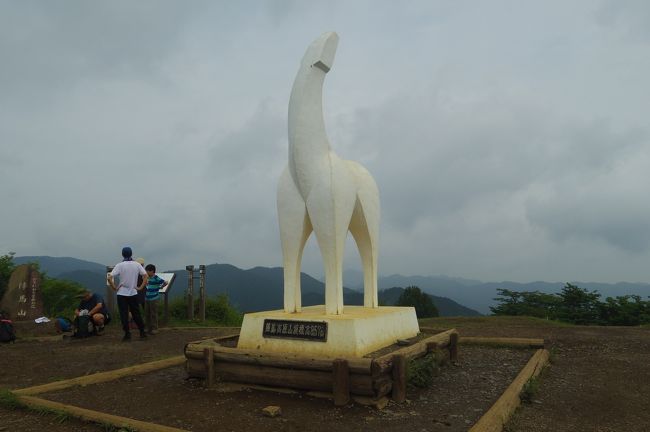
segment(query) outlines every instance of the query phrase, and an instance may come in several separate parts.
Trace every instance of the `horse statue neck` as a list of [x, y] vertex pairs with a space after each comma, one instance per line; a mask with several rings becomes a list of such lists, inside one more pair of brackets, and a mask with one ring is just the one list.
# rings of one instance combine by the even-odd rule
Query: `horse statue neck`
[[329, 155], [330, 147], [325, 129], [322, 106], [322, 93], [325, 76], [332, 66], [339, 36], [334, 33], [326, 33], [310, 45], [305, 54], [293, 85], [289, 103], [288, 122], [289, 154], [289, 166], [293, 179], [300, 183], [300, 173], [305, 173]]

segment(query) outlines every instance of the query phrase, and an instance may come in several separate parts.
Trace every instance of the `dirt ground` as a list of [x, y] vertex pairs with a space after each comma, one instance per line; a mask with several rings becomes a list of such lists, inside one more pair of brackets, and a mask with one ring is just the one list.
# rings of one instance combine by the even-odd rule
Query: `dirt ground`
[[[381, 431], [426, 430], [464, 431], [487, 410], [523, 366], [530, 356], [530, 351], [469, 347], [463, 351], [457, 366], [444, 367], [430, 389], [409, 391], [409, 403], [390, 405], [382, 411], [354, 404], [336, 409], [330, 400], [317, 399], [300, 393], [284, 393], [252, 391], [221, 393], [218, 388], [205, 390], [200, 380], [188, 380], [182, 367], [166, 369], [156, 373], [122, 379], [111, 383], [67, 390], [43, 395], [48, 399], [66, 403], [79, 403], [85, 408], [108, 411], [123, 416], [167, 425], [198, 432], [212, 432], [217, 424], [222, 431], [327, 431], [334, 430], [357, 431], [376, 425]], [[282, 417], [272, 419], [263, 417], [261, 409], [270, 404], [282, 407]], [[133, 399], [146, 401], [146, 405], [133, 403]], [[169, 406], [175, 407], [170, 415]]]
[[628, 431], [650, 431], [650, 329], [626, 328], [572, 328], [561, 330], [553, 334], [555, 341], [554, 359], [552, 367], [548, 368], [542, 377], [539, 390], [534, 399], [534, 403], [521, 409], [509, 425], [508, 432], [575, 431], [609, 432]]
[[[334, 409], [331, 402], [298, 394], [280, 394], [260, 391], [224, 392], [203, 389], [200, 382], [186, 379], [182, 368], [172, 368], [109, 383], [47, 394], [49, 399], [196, 431], [213, 430], [215, 423], [220, 430], [328, 430], [334, 427], [342, 431], [363, 430], [373, 427], [378, 430], [445, 431], [467, 430], [500, 394], [533, 351], [461, 346], [459, 364], [444, 367], [431, 389], [408, 391], [409, 402], [402, 405], [391, 404], [382, 411], [357, 405]], [[422, 325], [444, 329], [456, 327], [463, 336], [543, 337], [551, 341], [553, 363], [542, 375], [532, 403], [523, 405], [507, 427], [508, 432], [542, 431], [650, 431], [650, 328], [577, 327], [559, 326], [539, 320], [488, 317], [428, 320]], [[0, 376], [0, 388], [19, 388], [121, 367], [180, 354], [186, 341], [232, 333], [228, 330], [195, 329], [163, 331], [145, 341], [119, 342], [120, 333], [113, 327], [103, 336], [81, 341], [29, 341], [0, 346], [0, 356], [3, 366]], [[69, 419], [62, 423], [54, 416], [0, 408], [0, 431], [102, 431], [102, 427]], [[261, 416], [261, 409], [268, 405], [281, 405], [284, 415], [273, 419]]]
[[650, 328], [629, 327], [559, 326], [541, 320], [513, 317], [483, 317], [472, 319], [460, 319], [434, 320], [435, 325], [458, 326], [461, 336], [482, 336], [543, 337], [551, 342], [552, 363], [541, 376], [538, 389], [531, 404], [523, 404], [506, 428], [508, 432], [574, 431], [597, 432], [650, 432]]
[[[0, 345], [0, 388], [17, 389], [104, 371], [111, 370], [182, 354], [185, 343], [194, 340], [230, 334], [237, 331], [230, 329], [221, 329], [163, 330], [158, 334], [142, 341], [136, 336], [131, 342], [121, 343], [121, 330], [112, 325], [108, 326], [105, 335], [79, 340], [64, 339], [60, 336], [56, 337], [52, 325], [41, 325], [18, 323], [16, 327], [18, 339], [16, 344]], [[65, 419], [27, 411], [12, 411], [0, 406], [0, 432], [41, 432], [45, 430], [49, 432], [80, 431], [106, 431], [103, 427], [71, 419]], [[44, 337], [50, 340], [40, 341], [26, 338]]]

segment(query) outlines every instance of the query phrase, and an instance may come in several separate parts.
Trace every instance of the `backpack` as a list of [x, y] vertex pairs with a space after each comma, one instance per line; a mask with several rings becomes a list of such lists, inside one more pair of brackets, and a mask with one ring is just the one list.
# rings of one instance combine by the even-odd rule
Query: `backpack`
[[15, 331], [13, 326], [12, 321], [5, 319], [0, 319], [0, 342], [5, 343], [14, 342], [16, 338]]
[[94, 335], [95, 331], [95, 327], [93, 321], [89, 315], [81, 315], [75, 318], [75, 323], [73, 337], [80, 338], [85, 338]]
[[68, 319], [64, 317], [56, 317], [55, 322], [54, 321], [55, 327], [58, 333], [63, 333], [72, 331], [73, 327], [73, 326], [72, 322]]

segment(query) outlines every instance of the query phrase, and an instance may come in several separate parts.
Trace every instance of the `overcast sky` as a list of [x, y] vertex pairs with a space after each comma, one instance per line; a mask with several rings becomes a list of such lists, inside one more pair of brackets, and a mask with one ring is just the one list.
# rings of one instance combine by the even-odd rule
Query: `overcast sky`
[[[0, 253], [14, 251], [19, 255], [71, 256], [107, 264], [118, 262], [123, 244], [163, 269], [183, 268], [186, 264], [230, 263], [243, 268], [282, 265], [275, 199], [277, 180], [287, 161], [287, 106], [292, 82], [307, 45], [324, 31], [336, 31], [340, 37], [337, 56], [324, 88], [325, 119], [332, 147], [342, 157], [364, 163], [378, 183], [382, 204], [380, 274], [440, 274], [495, 281], [650, 281], [650, 3], [644, 0], [528, 1], [108, 1], [0, 1]], [[324, 273], [313, 235], [305, 253], [303, 270], [317, 277]], [[358, 254], [349, 238], [344, 268], [360, 268]]]

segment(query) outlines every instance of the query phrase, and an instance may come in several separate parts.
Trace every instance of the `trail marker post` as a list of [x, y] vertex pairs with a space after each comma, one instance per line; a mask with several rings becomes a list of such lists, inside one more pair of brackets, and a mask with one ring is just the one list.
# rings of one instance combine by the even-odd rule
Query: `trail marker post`
[[204, 265], [199, 265], [198, 270], [199, 276], [195, 276], [196, 269], [194, 265], [189, 265], [185, 267], [188, 272], [188, 286], [186, 295], [187, 299], [187, 306], [188, 308], [187, 313], [189, 321], [194, 319], [194, 305], [193, 301], [194, 289], [194, 279], [199, 279], [199, 318], [203, 323], [205, 320], [206, 298], [205, 286], [206, 266]]

